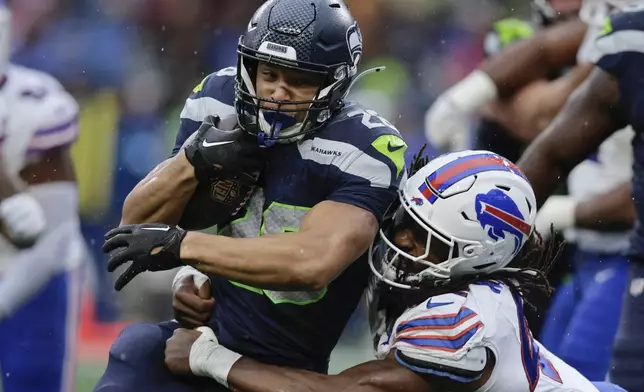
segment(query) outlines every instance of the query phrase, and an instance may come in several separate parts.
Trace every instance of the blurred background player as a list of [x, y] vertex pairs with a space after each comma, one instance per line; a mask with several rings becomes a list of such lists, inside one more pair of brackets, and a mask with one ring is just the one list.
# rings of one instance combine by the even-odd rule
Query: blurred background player
[[[266, 365], [235, 354], [218, 342], [216, 334], [206, 326], [197, 331], [177, 330], [166, 346], [166, 365], [177, 374], [196, 374], [214, 379], [239, 391], [253, 392], [302, 391], [444, 391], [549, 392], [566, 391], [593, 392], [624, 391], [615, 385], [590, 382], [533, 338], [524, 316], [525, 294], [531, 291], [548, 295], [550, 287], [544, 275], [558, 254], [557, 246], [546, 248], [534, 228], [536, 200], [529, 183], [512, 163], [489, 151], [462, 151], [442, 156], [428, 163], [422, 158], [412, 166], [412, 170], [370, 251], [369, 261], [373, 272], [373, 285], [369, 286], [376, 356], [382, 360], [362, 364], [338, 375], [325, 377], [309, 372]], [[507, 268], [511, 262], [524, 265], [525, 269]]]
[[[0, 201], [0, 215], [7, 238], [0, 237], [0, 367], [2, 371], [2, 388], [4, 392], [21, 391], [61, 392], [69, 391], [74, 382], [77, 324], [79, 320], [81, 280], [81, 262], [84, 251], [84, 244], [79, 229], [77, 189], [69, 149], [77, 136], [78, 105], [55, 79], [43, 73], [8, 64], [10, 13], [4, 4], [0, 4], [0, 109], [3, 113], [0, 122], [1, 166], [12, 181], [26, 191]], [[43, 231], [32, 247], [15, 247], [16, 236], [30, 234], [13, 227], [12, 216], [18, 212], [25, 228], [34, 232]], [[4, 197], [8, 189], [3, 181], [0, 185]], [[41, 212], [44, 218], [37, 219]]]
[[[540, 209], [536, 224], [540, 231], [547, 233], [551, 223], [557, 231], [576, 228], [565, 232], [566, 239], [577, 246], [570, 252], [565, 252], [572, 260], [574, 273], [555, 295], [542, 332], [534, 326], [541, 339], [552, 351], [592, 380], [603, 379], [609, 365], [609, 355], [619, 319], [619, 310], [610, 306], [605, 309], [595, 306], [599, 303], [610, 304], [619, 300], [626, 286], [628, 273], [628, 263], [622, 252], [626, 249], [628, 232], [632, 227], [634, 216], [628, 181], [631, 172], [632, 154], [622, 152], [628, 149], [633, 133], [628, 127], [611, 137], [587, 160], [572, 171], [568, 179], [568, 195], [554, 196]], [[531, 83], [508, 98], [492, 100], [483, 107], [483, 119], [478, 130], [476, 144], [488, 148], [498, 148], [514, 157], [547, 125], [564, 103], [566, 98], [590, 72], [596, 53], [592, 44], [603, 25], [602, 19], [615, 6], [603, 1], [586, 1], [581, 9], [572, 7], [573, 1], [553, 1], [548, 4], [536, 1], [535, 6], [541, 16], [563, 15], [565, 19], [553, 27], [554, 18], [542, 35], [517, 44], [494, 57], [482, 67], [494, 65], [496, 71], [504, 62], [508, 64], [520, 54], [520, 59], [539, 58], [539, 50], [557, 52], [567, 48], [565, 55], [559, 54], [556, 59], [568, 58], [573, 61], [575, 53], [577, 65], [565, 72], [560, 69], [548, 70], [562, 75], [551, 81], [544, 80]], [[428, 133], [437, 137], [432, 130], [448, 123], [467, 125], [467, 117], [443, 110], [454, 101], [454, 93], [470, 84], [467, 79], [446, 93], [428, 113]], [[559, 28], [571, 34], [559, 40], [544, 39], [543, 35], [554, 34]], [[471, 77], [486, 79], [488, 74], [482, 71], [475, 71]], [[578, 26], [581, 21], [588, 26], [583, 37]], [[455, 127], [454, 132], [466, 134], [468, 129]], [[520, 78], [524, 71], [516, 67], [515, 78]], [[503, 82], [492, 82], [504, 87], [507, 74]], [[577, 42], [577, 47], [570, 45], [571, 40]], [[598, 183], [595, 178], [608, 179]], [[580, 19], [570, 13], [579, 13]], [[555, 12], [556, 5], [563, 7]]]
[[[641, 73], [644, 56], [640, 38], [644, 29], [644, 1], [622, 2], [628, 5], [605, 20], [603, 29], [595, 44], [597, 54], [594, 69], [588, 78], [573, 94], [562, 110], [544, 133], [537, 138], [521, 159], [520, 164], [533, 185], [539, 202], [543, 201], [560, 180], [575, 165], [593, 153], [599, 146], [619, 129], [630, 123], [635, 132], [632, 143], [633, 154], [632, 193], [632, 197], [637, 213], [637, 221], [631, 235], [628, 251], [630, 274], [628, 288], [624, 295], [618, 332], [609, 373], [610, 379], [630, 390], [644, 390], [644, 377], [639, 369], [643, 369], [644, 359], [641, 331], [642, 319], [642, 295], [644, 283], [641, 261], [644, 247], [640, 221], [642, 217], [641, 114], [640, 104], [642, 97]], [[612, 217], [624, 216], [624, 205], [614, 204]], [[595, 216], [595, 224], [602, 225], [601, 217]]]
[[[143, 270], [158, 271], [188, 264], [207, 274], [216, 306], [208, 325], [218, 330], [225, 344], [263, 362], [327, 373], [329, 356], [362, 295], [368, 279], [367, 251], [377, 232], [383, 214], [395, 198], [400, 182], [406, 173], [404, 155], [407, 146], [394, 127], [371, 110], [344, 98], [358, 76], [357, 67], [363, 51], [361, 31], [343, 1], [335, 0], [268, 0], [256, 11], [239, 41], [237, 66], [225, 68], [206, 77], [186, 100], [172, 158], [165, 161], [130, 193], [124, 205], [121, 226], [107, 233], [104, 251], [112, 251], [109, 268], [134, 260], [115, 284], [118, 290]], [[163, 346], [179, 323], [174, 321], [157, 324], [134, 324], [125, 328], [111, 347], [108, 366], [94, 391], [133, 391], [145, 388], [170, 391], [191, 390], [202, 387], [203, 380], [173, 378], [163, 363]], [[218, 235], [184, 231], [176, 225], [198, 182], [212, 174], [215, 162], [227, 170], [247, 170], [266, 160], [258, 185], [245, 207], [218, 227]], [[162, 253], [150, 253], [150, 245], [165, 247]], [[209, 124], [209, 116], [222, 116], [220, 121]]]

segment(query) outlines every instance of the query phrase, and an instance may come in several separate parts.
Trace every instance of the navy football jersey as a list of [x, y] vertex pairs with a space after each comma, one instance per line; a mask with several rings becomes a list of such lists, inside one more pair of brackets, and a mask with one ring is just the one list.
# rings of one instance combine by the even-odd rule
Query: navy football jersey
[[[404, 156], [407, 146], [393, 126], [373, 112], [353, 103], [347, 103], [323, 127], [302, 140], [287, 144], [278, 144], [268, 149], [268, 164], [257, 188], [245, 209], [226, 226], [219, 230], [219, 234], [235, 237], [255, 237], [263, 235], [297, 231], [303, 218], [312, 207], [325, 200], [347, 203], [371, 211], [379, 220], [395, 197], [401, 181], [406, 175]], [[325, 288], [317, 292], [283, 292], [259, 289], [211, 275], [212, 293], [217, 303], [210, 325], [217, 331], [219, 339], [228, 348], [263, 362], [317, 371], [326, 372], [330, 354], [366, 287], [369, 271], [365, 255], [349, 267]], [[181, 123], [173, 153], [177, 153], [185, 140], [196, 131], [205, 115], [225, 115], [233, 113], [235, 68], [226, 68], [205, 78], [188, 99], [181, 115]]]
[[638, 219], [635, 230], [631, 239], [631, 252], [639, 258], [644, 258], [644, 226], [641, 221], [644, 217], [644, 50], [644, 10], [641, 6], [631, 8], [612, 15], [606, 20], [603, 32], [597, 39], [596, 44], [600, 56], [595, 65], [613, 75], [619, 83], [620, 101], [619, 107], [623, 121], [631, 125], [636, 133], [632, 143], [634, 151], [633, 180], [633, 195], [638, 215]]

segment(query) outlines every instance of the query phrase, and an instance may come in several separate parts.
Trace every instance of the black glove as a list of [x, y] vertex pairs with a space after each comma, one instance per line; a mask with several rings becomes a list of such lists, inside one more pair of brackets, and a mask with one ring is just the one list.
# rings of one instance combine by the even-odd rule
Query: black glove
[[215, 178], [228, 178], [235, 177], [245, 183], [254, 184], [265, 165], [265, 149], [259, 146], [257, 139], [239, 127], [237, 123], [237, 115], [221, 119], [217, 116], [207, 116], [198, 130], [185, 144], [185, 156], [195, 169], [196, 178], [201, 182]]
[[131, 260], [134, 262], [120, 275], [115, 284], [115, 288], [118, 292], [136, 276], [145, 271], [160, 271], [169, 270], [183, 265], [180, 258], [180, 245], [187, 232], [179, 227], [174, 227], [163, 224], [136, 224], [122, 226], [109, 231], [105, 236], [105, 242], [102, 247], [103, 253], [108, 253], [120, 248], [124, 249], [110, 254], [108, 264], [108, 272], [112, 272], [118, 267]]

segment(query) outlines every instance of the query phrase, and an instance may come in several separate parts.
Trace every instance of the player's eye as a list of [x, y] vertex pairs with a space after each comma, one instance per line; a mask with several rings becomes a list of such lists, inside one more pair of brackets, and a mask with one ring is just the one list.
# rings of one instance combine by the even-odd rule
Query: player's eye
[[266, 79], [275, 80], [277, 77], [276, 73], [269, 69], [263, 69], [261, 73], [265, 78]]

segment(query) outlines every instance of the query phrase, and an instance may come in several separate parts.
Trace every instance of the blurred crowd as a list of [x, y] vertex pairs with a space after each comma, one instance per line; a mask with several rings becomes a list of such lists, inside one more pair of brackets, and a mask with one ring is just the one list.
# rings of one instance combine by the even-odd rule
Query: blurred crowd
[[[149, 278], [145, 298], [130, 293], [129, 301], [116, 301], [100, 247], [105, 230], [118, 224], [123, 200], [134, 185], [170, 152], [178, 124], [179, 113], [189, 92], [205, 75], [224, 67], [235, 65], [237, 41], [251, 15], [263, 0], [14, 0], [10, 2], [14, 17], [14, 62], [50, 73], [63, 83], [80, 102], [81, 135], [73, 151], [79, 181], [84, 234], [92, 251], [94, 271], [93, 287], [98, 319], [107, 321], [125, 317], [167, 318], [168, 301], [149, 301], [156, 295], [167, 298], [172, 274], [142, 277], [142, 287]], [[517, 0], [346, 0], [363, 33], [365, 50], [361, 68], [386, 65], [387, 71], [365, 76], [351, 92], [352, 98], [373, 109], [396, 125], [408, 141], [410, 157], [425, 141], [423, 134], [423, 114], [437, 95], [469, 73], [483, 58], [483, 38], [492, 21], [503, 16], [529, 18], [529, 1]], [[155, 309], [154, 303], [165, 304]], [[121, 295], [128, 296], [128, 289]]]

